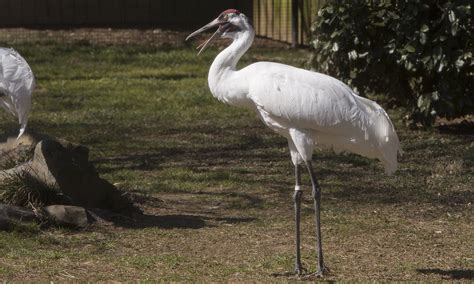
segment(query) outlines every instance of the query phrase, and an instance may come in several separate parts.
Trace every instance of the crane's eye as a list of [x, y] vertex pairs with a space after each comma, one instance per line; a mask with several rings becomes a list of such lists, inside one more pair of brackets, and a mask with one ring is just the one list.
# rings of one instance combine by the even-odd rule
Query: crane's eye
[[218, 18], [220, 21], [224, 21], [228, 19], [228, 14], [221, 14]]

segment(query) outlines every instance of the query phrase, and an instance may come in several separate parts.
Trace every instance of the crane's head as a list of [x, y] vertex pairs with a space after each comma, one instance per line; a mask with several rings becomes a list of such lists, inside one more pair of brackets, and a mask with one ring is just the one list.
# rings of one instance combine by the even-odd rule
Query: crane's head
[[201, 48], [200, 49], [198, 54], [201, 54], [208, 46], [212, 40], [219, 37], [230, 38], [234, 39], [241, 33], [248, 30], [251, 26], [248, 19], [244, 14], [239, 11], [235, 9], [228, 9], [223, 12], [215, 19], [211, 22], [199, 29], [189, 35], [186, 39], [187, 40], [209, 29], [217, 27], [217, 31], [206, 41], [197, 48]]

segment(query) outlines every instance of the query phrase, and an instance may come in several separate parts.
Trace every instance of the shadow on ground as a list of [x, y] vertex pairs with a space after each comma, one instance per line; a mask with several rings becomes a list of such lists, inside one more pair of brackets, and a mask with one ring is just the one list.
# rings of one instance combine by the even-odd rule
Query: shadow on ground
[[96, 209], [90, 209], [92, 215], [97, 219], [111, 223], [115, 226], [132, 229], [155, 228], [172, 229], [176, 228], [187, 229], [198, 229], [206, 227], [215, 227], [215, 224], [229, 224], [244, 223], [254, 221], [256, 218], [246, 217], [236, 217], [232, 216], [214, 217], [186, 214], [172, 214], [160, 215], [138, 214], [134, 214], [133, 217], [128, 217], [123, 215], [112, 213], [108, 211]]
[[470, 121], [464, 120], [459, 123], [441, 125], [437, 127], [440, 133], [455, 135], [474, 135], [474, 121]]
[[453, 269], [449, 270], [437, 269], [417, 269], [417, 272], [423, 274], [437, 274], [442, 276], [446, 278], [458, 280], [464, 279], [467, 280], [473, 280], [474, 278], [474, 270], [470, 269]]

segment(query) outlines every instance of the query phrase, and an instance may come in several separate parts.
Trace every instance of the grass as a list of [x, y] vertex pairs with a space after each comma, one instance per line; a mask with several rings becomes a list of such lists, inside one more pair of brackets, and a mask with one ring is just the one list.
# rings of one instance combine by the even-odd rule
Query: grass
[[0, 202], [13, 205], [27, 207], [33, 209], [48, 205], [64, 202], [64, 197], [58, 190], [51, 186], [39, 181], [30, 174], [31, 169], [23, 172], [14, 172], [7, 175], [0, 184]]
[[[103, 177], [134, 195], [145, 215], [133, 222], [117, 222], [104, 227], [92, 227], [84, 231], [70, 231], [58, 229], [0, 232], [0, 280], [20, 282], [27, 277], [31, 281], [45, 280], [118, 281], [151, 280], [174, 281], [286, 281], [286, 278], [272, 278], [270, 273], [291, 269], [293, 265], [293, 208], [292, 203], [293, 173], [285, 140], [264, 127], [254, 113], [221, 104], [210, 95], [206, 81], [207, 69], [218, 50], [212, 49], [198, 57], [193, 49], [152, 48], [133, 46], [96, 47], [85, 45], [64, 46], [53, 44], [15, 46], [31, 65], [38, 81], [29, 129], [87, 145], [94, 163]], [[473, 280], [473, 201], [474, 140], [470, 129], [454, 132], [409, 130], [401, 124], [400, 112], [391, 110], [405, 153], [396, 176], [386, 177], [379, 163], [350, 154], [336, 155], [328, 151], [316, 151], [315, 164], [323, 191], [322, 227], [327, 264], [332, 271], [327, 280], [344, 281], [397, 280], [438, 281], [448, 279]], [[306, 186], [302, 211], [302, 245], [303, 263], [314, 272], [316, 261], [311, 197]], [[242, 66], [255, 61], [268, 60], [304, 66], [309, 54], [305, 51], [281, 50], [257, 48], [245, 55]], [[13, 129], [18, 126], [3, 112], [0, 129]], [[308, 176], [304, 175], [303, 183], [309, 184]]]

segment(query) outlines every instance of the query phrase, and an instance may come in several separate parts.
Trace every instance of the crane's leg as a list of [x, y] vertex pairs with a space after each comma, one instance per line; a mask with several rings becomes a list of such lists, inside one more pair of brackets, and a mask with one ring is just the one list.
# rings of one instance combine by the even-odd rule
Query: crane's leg
[[295, 166], [295, 179], [296, 181], [294, 195], [293, 195], [295, 211], [295, 245], [296, 247], [295, 272], [296, 275], [300, 276], [305, 270], [302, 266], [301, 262], [300, 243], [300, 218], [302, 193], [301, 186], [301, 175], [298, 163]]
[[299, 165], [295, 163], [295, 181], [296, 179], [294, 195], [293, 196], [295, 212], [295, 240], [296, 252], [295, 267], [294, 271], [289, 271], [281, 273], [273, 273], [272, 276], [295, 276], [293, 275], [301, 276], [306, 270], [301, 264], [300, 241], [300, 223], [301, 201], [302, 197], [301, 182], [301, 175]]
[[327, 267], [325, 267], [324, 263], [323, 254], [321, 233], [320, 216], [321, 196], [321, 192], [320, 187], [314, 172], [311, 161], [307, 161], [306, 163], [309, 174], [311, 179], [312, 185], [312, 193], [314, 201], [316, 225], [317, 250], [318, 262], [318, 269], [316, 273], [308, 276], [305, 278], [310, 279], [315, 277], [318, 278], [323, 277], [325, 273], [329, 271]]

